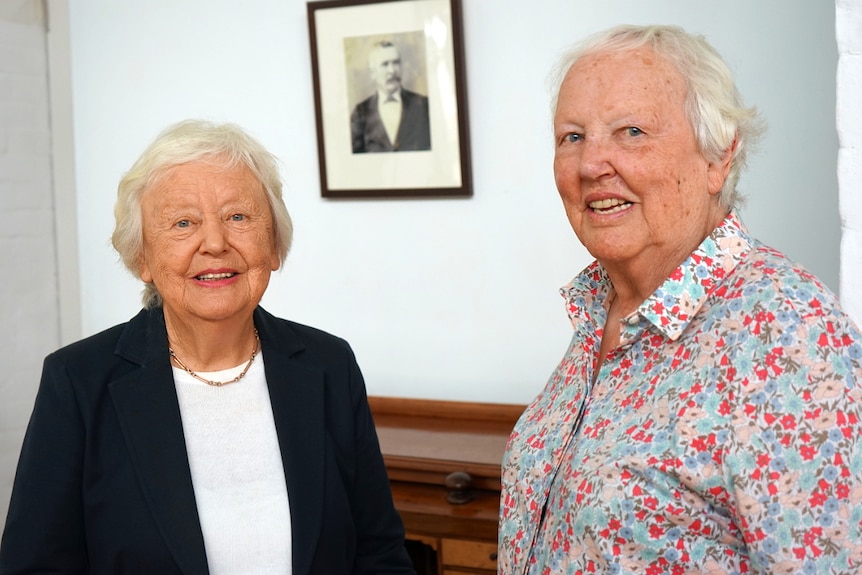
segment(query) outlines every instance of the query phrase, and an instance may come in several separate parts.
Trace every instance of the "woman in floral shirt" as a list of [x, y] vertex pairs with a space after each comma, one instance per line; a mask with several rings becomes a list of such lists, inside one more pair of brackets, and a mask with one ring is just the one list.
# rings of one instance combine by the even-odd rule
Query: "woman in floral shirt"
[[556, 183], [575, 234], [597, 260], [561, 290], [575, 331], [570, 347], [542, 393], [528, 407], [513, 431], [503, 465], [499, 560], [500, 574], [635, 573], [639, 574], [862, 573], [862, 336], [826, 287], [798, 265], [750, 236], [735, 211], [738, 177], [760, 128], [755, 110], [743, 106], [726, 64], [706, 41], [674, 27], [625, 27], [615, 28], [591, 38], [562, 63], [554, 119]]

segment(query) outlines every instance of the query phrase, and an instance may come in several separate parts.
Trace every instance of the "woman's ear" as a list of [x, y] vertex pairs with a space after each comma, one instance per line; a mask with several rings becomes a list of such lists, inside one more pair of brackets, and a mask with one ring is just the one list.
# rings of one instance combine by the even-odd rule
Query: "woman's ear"
[[138, 273], [141, 280], [145, 283], [150, 283], [153, 281], [153, 277], [142, 251], [138, 257]]
[[720, 192], [729, 173], [738, 143], [736, 135], [730, 146], [726, 149], [718, 161], [709, 163], [708, 168], [708, 186], [710, 195], [716, 195]]

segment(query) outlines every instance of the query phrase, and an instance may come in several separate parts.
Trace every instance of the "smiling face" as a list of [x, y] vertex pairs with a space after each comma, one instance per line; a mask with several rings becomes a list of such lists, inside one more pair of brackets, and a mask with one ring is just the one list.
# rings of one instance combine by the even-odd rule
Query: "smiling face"
[[280, 266], [275, 247], [271, 212], [261, 183], [245, 164], [224, 169], [215, 158], [213, 162], [195, 162], [170, 168], [142, 198], [143, 248], [139, 270], [142, 281], [154, 283], [162, 298], [166, 319], [191, 324], [198, 320], [216, 321], [237, 317], [249, 318], [267, 287], [271, 273]]
[[634, 282], [645, 269], [664, 280], [724, 218], [727, 212], [719, 206], [718, 195], [730, 161], [711, 164], [701, 154], [685, 112], [686, 87], [684, 79], [672, 64], [646, 47], [623, 52], [607, 52], [586, 56], [572, 66], [561, 85], [554, 120], [555, 144], [554, 170], [556, 183], [570, 222], [580, 241], [606, 268], [623, 272]]

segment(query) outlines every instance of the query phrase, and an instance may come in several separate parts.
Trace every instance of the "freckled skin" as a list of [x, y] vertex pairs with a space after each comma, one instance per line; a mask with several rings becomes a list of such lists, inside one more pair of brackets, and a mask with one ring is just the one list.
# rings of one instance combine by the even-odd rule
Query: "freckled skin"
[[[684, 79], [671, 63], [656, 55], [649, 47], [619, 53], [601, 53], [585, 57], [570, 69], [561, 86], [554, 120], [555, 140], [554, 170], [556, 183], [569, 220], [578, 238], [595, 258], [607, 268], [625, 311], [631, 311], [653, 292], [724, 218], [728, 212], [719, 205], [718, 194], [728, 172], [730, 153], [718, 163], [710, 163], [702, 156], [684, 112], [686, 89]], [[601, 214], [589, 207], [589, 202], [609, 198], [631, 202], [627, 207], [615, 213]]]
[[[211, 162], [194, 162], [173, 167], [142, 197], [143, 255], [139, 269], [142, 281], [154, 282], [164, 302], [165, 319], [169, 326], [201, 326], [209, 322], [247, 322], [266, 289], [271, 273], [281, 265], [275, 248], [273, 222], [263, 186], [245, 165], [228, 168], [220, 167], [216, 158]], [[196, 280], [195, 276], [211, 270], [228, 270], [238, 273], [232, 280], [209, 284]]]

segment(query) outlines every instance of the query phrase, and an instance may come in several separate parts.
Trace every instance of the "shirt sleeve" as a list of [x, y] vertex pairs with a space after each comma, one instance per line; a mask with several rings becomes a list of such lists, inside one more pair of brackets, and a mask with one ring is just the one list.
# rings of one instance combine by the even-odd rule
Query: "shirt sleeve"
[[807, 313], [783, 312], [752, 317], [763, 325], [747, 331], [752, 341], [745, 345], [735, 360], [750, 374], [733, 387], [732, 439], [725, 462], [731, 477], [737, 523], [750, 551], [753, 564], [759, 572], [857, 574], [862, 568], [862, 445], [861, 338], [851, 321], [836, 310], [824, 311], [816, 306]]

